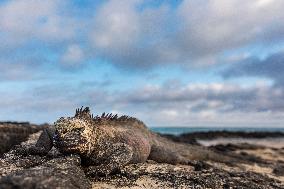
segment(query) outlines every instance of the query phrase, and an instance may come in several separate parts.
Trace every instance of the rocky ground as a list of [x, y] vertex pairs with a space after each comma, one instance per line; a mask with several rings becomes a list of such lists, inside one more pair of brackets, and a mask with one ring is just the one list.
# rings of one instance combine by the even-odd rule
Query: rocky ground
[[[65, 156], [54, 149], [46, 156], [35, 156], [25, 154], [23, 149], [35, 143], [41, 131], [34, 133], [34, 131], [29, 133], [28, 137], [23, 137], [24, 142], [15, 146], [8, 152], [2, 155], [0, 162], [0, 188], [101, 188], [191, 188], [195, 189], [208, 188], [250, 188], [258, 188], [262, 189], [277, 188], [284, 188], [284, 146], [275, 148], [262, 145], [246, 144], [242, 143], [234, 144], [219, 144], [208, 146], [210, 149], [226, 155], [237, 157], [240, 161], [227, 165], [215, 162], [205, 161], [196, 161], [191, 163], [191, 165], [177, 165], [161, 164], [151, 161], [144, 163], [128, 165], [118, 172], [107, 177], [100, 177], [88, 178], [84, 172], [84, 168], [81, 164], [80, 156], [74, 155]], [[6, 143], [8, 147], [1, 151], [7, 151], [7, 148], [11, 148], [11, 144]], [[251, 163], [245, 164], [240, 160], [244, 160]], [[195, 140], [196, 145], [199, 145], [198, 140]], [[189, 141], [193, 142], [192, 137]]]

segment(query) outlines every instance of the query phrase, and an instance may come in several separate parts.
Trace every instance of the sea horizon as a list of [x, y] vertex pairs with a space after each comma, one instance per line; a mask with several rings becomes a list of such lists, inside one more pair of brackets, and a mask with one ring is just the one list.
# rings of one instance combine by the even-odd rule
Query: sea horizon
[[199, 127], [187, 126], [151, 126], [149, 127], [152, 131], [157, 132], [163, 134], [172, 134], [177, 135], [185, 133], [201, 132], [220, 131], [230, 131], [235, 132], [239, 131], [248, 132], [284, 132], [284, 127], [258, 127], [246, 126], [248, 127], [241, 126], [243, 127], [238, 126], [234, 127], [210, 126], [203, 127], [197, 126]]

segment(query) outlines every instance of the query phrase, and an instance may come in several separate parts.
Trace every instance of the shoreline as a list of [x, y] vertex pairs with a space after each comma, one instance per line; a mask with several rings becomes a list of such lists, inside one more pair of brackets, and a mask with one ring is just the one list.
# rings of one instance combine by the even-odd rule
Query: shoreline
[[239, 132], [243, 133], [250, 132], [248, 133], [257, 132], [261, 132], [261, 133], [265, 132], [269, 133], [274, 132], [280, 132], [284, 133], [284, 127], [238, 127], [150, 127], [149, 129], [155, 132], [157, 132], [163, 134], [181, 135], [182, 134], [200, 133], [202, 134], [206, 133], [225, 132], [235, 132], [233, 133]]

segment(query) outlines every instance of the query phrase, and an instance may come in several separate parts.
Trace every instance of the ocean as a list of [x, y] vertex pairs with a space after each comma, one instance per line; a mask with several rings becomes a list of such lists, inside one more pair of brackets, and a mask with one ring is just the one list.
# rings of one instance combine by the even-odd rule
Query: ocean
[[150, 127], [151, 130], [155, 132], [158, 132], [164, 134], [169, 134], [178, 135], [184, 133], [200, 132], [217, 131], [235, 131], [254, 132], [258, 131], [261, 132], [284, 132], [284, 126], [283, 128], [273, 127], [270, 128], [266, 127], [260, 128], [262, 127]]

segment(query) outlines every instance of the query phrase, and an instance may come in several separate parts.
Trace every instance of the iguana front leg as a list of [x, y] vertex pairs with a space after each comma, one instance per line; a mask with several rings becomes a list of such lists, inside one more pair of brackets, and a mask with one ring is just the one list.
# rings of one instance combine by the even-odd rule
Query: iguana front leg
[[101, 164], [97, 166], [89, 166], [87, 169], [86, 174], [89, 176], [94, 176], [96, 175], [101, 176], [105, 176], [119, 169], [127, 164], [131, 161], [133, 153], [132, 148], [128, 145], [124, 143], [118, 143], [109, 147], [104, 155], [106, 156]]
[[35, 145], [27, 149], [29, 154], [40, 155], [45, 155], [50, 151], [53, 146], [53, 138], [55, 133], [54, 129], [50, 128], [46, 128], [48, 129], [44, 129], [37, 142]]

